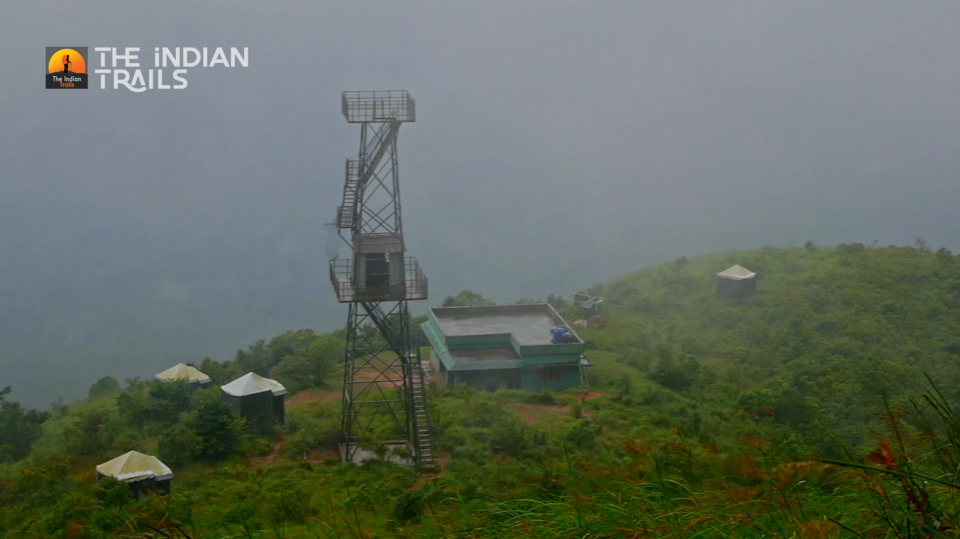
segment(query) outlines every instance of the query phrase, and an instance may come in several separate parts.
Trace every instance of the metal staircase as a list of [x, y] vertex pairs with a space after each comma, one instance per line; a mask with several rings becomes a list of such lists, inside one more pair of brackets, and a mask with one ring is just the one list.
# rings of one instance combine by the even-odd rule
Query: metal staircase
[[392, 122], [382, 124], [373, 134], [369, 141], [365, 141], [361, 153], [359, 161], [360, 165], [361, 186], [365, 186], [377, 168], [385, 154], [390, 149], [398, 134], [401, 122]]
[[367, 313], [371, 322], [375, 325], [390, 347], [401, 357], [405, 356], [410, 346], [404, 346], [401, 324], [397, 324], [391, 321], [389, 317], [382, 310], [379, 303], [375, 303], [363, 302], [362, 305]]
[[427, 405], [422, 366], [420, 359], [419, 347], [414, 355], [416, 360], [411, 369], [413, 377], [411, 385], [412, 390], [414, 443], [421, 469], [425, 471], [437, 470], [437, 466], [434, 458], [431, 432], [431, 427]]
[[353, 159], [347, 159], [345, 165], [345, 181], [343, 191], [342, 203], [338, 210], [338, 228], [348, 230], [353, 228], [355, 219], [360, 192], [359, 173], [359, 160]]
[[357, 216], [361, 210], [360, 201], [362, 197], [362, 189], [374, 178], [381, 161], [396, 140], [401, 123], [397, 122], [383, 123], [373, 134], [370, 139], [362, 142], [362, 148], [358, 159], [346, 159], [345, 174], [346, 179], [344, 185], [342, 203], [338, 210], [338, 228], [351, 231], [358, 222]]

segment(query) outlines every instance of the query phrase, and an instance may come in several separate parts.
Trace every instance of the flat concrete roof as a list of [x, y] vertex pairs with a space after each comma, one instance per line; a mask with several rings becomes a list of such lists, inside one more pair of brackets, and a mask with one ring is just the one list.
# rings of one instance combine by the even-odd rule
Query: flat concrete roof
[[511, 305], [476, 307], [452, 307], [431, 309], [443, 333], [448, 337], [511, 334], [520, 346], [551, 345], [552, 337], [551, 329], [559, 325], [569, 327], [549, 304], [523, 304]]

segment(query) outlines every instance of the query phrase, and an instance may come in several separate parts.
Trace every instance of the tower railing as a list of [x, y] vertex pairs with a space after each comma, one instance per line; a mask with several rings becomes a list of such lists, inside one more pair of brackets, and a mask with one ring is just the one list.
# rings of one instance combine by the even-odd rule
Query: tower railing
[[338, 299], [339, 303], [417, 300], [427, 299], [428, 295], [428, 280], [414, 257], [404, 257], [404, 275], [402, 279], [386, 279], [378, 283], [372, 284], [368, 282], [361, 286], [357, 286], [352, 259], [335, 259], [330, 262], [330, 279]]
[[348, 91], [342, 93], [342, 105], [343, 115], [349, 123], [368, 123], [398, 121], [403, 122], [413, 122], [416, 118], [416, 106], [415, 101], [406, 90], [387, 90], [383, 91]]

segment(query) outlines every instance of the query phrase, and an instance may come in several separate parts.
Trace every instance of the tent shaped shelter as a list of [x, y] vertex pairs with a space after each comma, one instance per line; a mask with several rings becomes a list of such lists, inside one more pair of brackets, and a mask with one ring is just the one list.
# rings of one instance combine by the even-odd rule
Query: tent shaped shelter
[[159, 382], [170, 382], [180, 380], [185, 380], [192, 384], [196, 384], [200, 386], [204, 386], [212, 383], [212, 379], [208, 376], [193, 366], [180, 363], [154, 376]]
[[240, 416], [245, 418], [250, 423], [256, 423], [262, 425], [268, 425], [274, 422], [285, 423], [284, 398], [287, 392], [284, 386], [276, 381], [251, 372], [221, 387], [223, 400], [229, 403]]
[[163, 495], [169, 494], [173, 474], [169, 467], [155, 457], [134, 451], [125, 454], [99, 465], [96, 467], [98, 479], [108, 476], [129, 484], [132, 491], [137, 498], [142, 500], [147, 497], [148, 491]]
[[718, 296], [727, 297], [735, 299], [743, 299], [751, 296], [756, 293], [756, 280], [757, 274], [739, 265], [735, 265], [717, 274], [717, 283], [716, 292]]

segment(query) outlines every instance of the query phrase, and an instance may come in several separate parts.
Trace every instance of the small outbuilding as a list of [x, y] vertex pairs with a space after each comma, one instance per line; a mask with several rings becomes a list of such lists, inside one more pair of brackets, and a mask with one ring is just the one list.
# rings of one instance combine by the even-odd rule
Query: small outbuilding
[[718, 296], [736, 299], [743, 299], [752, 296], [756, 293], [756, 286], [757, 274], [739, 265], [735, 265], [717, 274], [717, 283], [716, 292]]
[[285, 396], [287, 392], [284, 386], [277, 381], [257, 375], [256, 373], [250, 372], [231, 382], [221, 387], [223, 400], [231, 405], [238, 415], [246, 419], [249, 423], [265, 426], [274, 423], [285, 424]]
[[132, 492], [139, 500], [147, 498], [149, 491], [162, 495], [169, 494], [173, 477], [171, 469], [155, 457], [135, 451], [131, 451], [125, 454], [97, 466], [96, 468], [98, 481], [104, 477], [112, 477], [117, 480], [129, 484]]
[[183, 363], [180, 363], [154, 376], [157, 380], [164, 383], [181, 380], [187, 380], [191, 385], [206, 386], [212, 383], [212, 379], [207, 375], [192, 365], [188, 365]]

